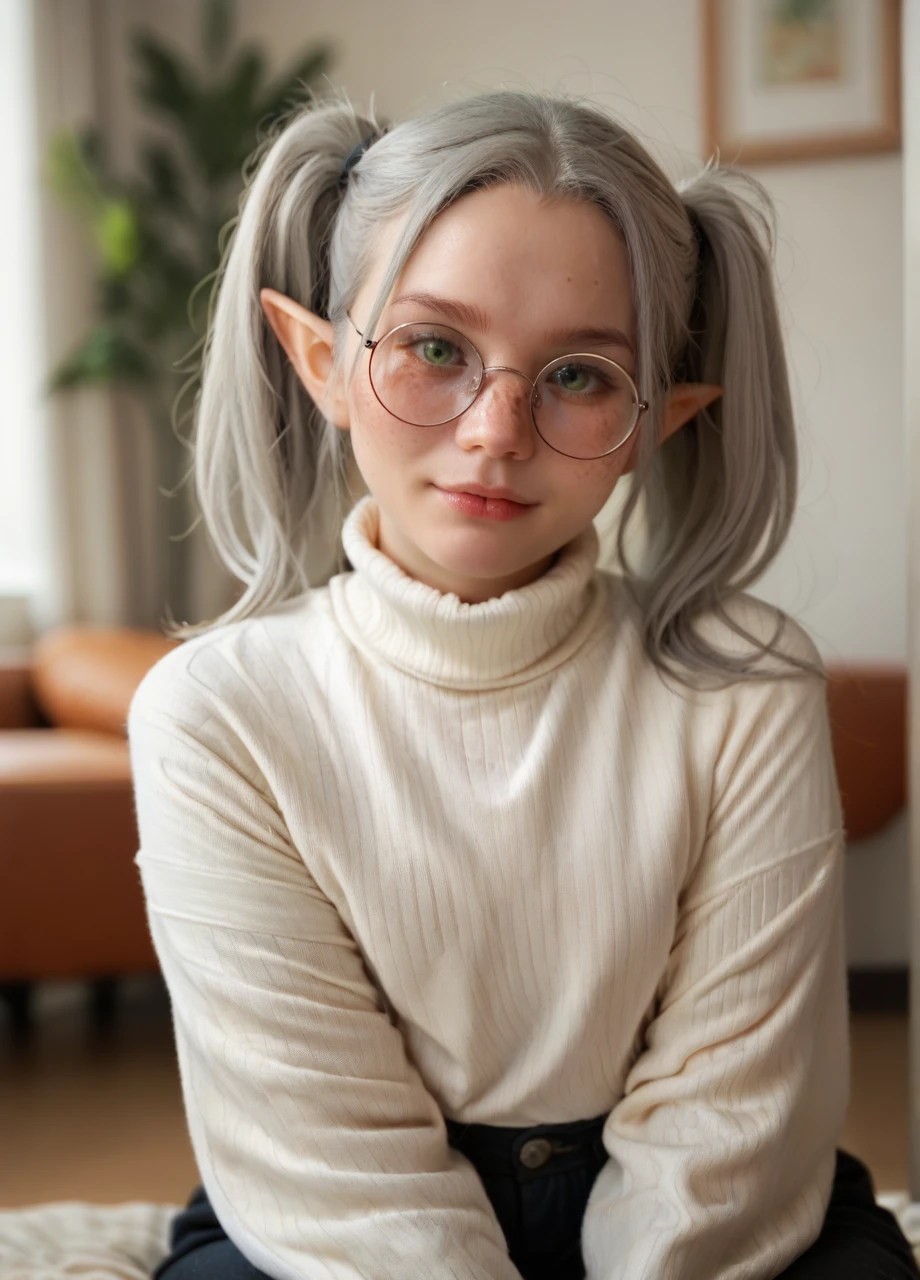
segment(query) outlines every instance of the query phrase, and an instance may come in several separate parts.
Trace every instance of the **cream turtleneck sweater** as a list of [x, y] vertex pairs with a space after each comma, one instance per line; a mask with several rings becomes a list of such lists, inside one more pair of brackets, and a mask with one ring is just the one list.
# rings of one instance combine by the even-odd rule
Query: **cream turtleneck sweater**
[[[844, 839], [821, 681], [788, 679], [696, 693], [661, 679], [643, 652], [638, 618], [620, 579], [597, 569], [598, 535], [589, 527], [536, 582], [473, 606], [411, 579], [377, 548], [378, 508], [369, 495], [351, 512], [342, 537], [353, 570], [261, 617], [223, 626], [174, 649], [145, 676], [131, 704], [128, 727], [140, 837], [138, 857], [154, 943], [170, 993], [185, 1109], [200, 1176], [226, 1233], [253, 1264], [277, 1280], [520, 1280], [475, 1166], [448, 1144], [443, 1118], [513, 1127], [607, 1115], [603, 1139], [609, 1158], [596, 1179], [582, 1224], [582, 1251], [590, 1280], [768, 1280], [817, 1238], [828, 1202], [849, 1087], [842, 893]], [[766, 609], [747, 596], [736, 605], [748, 626], [770, 634]], [[787, 644], [814, 656], [809, 640], [790, 622]], [[730, 632], [713, 622], [712, 637], [732, 649]]]

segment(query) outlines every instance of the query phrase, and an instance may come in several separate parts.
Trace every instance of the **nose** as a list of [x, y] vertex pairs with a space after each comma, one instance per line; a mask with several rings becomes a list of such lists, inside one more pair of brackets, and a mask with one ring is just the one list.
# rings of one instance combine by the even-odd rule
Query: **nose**
[[[457, 443], [469, 448], [481, 447], [491, 456], [504, 456], [511, 453], [520, 458], [527, 458], [533, 453], [537, 438], [531, 412], [532, 381], [523, 372], [506, 366], [489, 366], [483, 369], [482, 382], [478, 396], [470, 407], [459, 419], [456, 434]], [[501, 377], [495, 376], [505, 373], [517, 377]]]

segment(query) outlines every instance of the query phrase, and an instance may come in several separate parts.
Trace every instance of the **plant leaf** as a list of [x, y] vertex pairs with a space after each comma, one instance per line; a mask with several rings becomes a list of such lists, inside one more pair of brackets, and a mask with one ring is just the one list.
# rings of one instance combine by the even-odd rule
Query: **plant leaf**
[[92, 219], [100, 216], [105, 204], [105, 198], [100, 177], [89, 158], [87, 142], [74, 132], [64, 129], [51, 138], [45, 157], [44, 179], [61, 201], [75, 208], [85, 217]]
[[191, 211], [183, 188], [182, 175], [178, 161], [173, 151], [163, 143], [146, 141], [141, 146], [141, 167], [146, 180], [147, 194], [163, 208], [172, 212]]
[[78, 131], [78, 136], [82, 150], [87, 162], [92, 170], [99, 175], [100, 180], [104, 185], [107, 180], [107, 164], [105, 140], [100, 129], [94, 125], [87, 125]]
[[252, 45], [240, 51], [231, 70], [226, 87], [219, 98], [231, 112], [239, 125], [251, 125], [256, 94], [265, 72], [265, 59], [261, 52]]
[[140, 232], [138, 215], [128, 199], [108, 200], [95, 221], [95, 236], [107, 271], [117, 277], [127, 275], [138, 261], [140, 246]]
[[207, 61], [212, 67], [220, 63], [230, 43], [235, 25], [235, 0], [204, 0], [202, 8], [202, 48]]
[[254, 101], [264, 75], [264, 57], [256, 48], [250, 46], [242, 49], [235, 58], [225, 82], [203, 97], [196, 118], [190, 122], [189, 133], [194, 153], [209, 180], [216, 182], [228, 177], [237, 177], [242, 161], [254, 145]]
[[201, 277], [200, 268], [165, 250], [150, 258], [149, 269], [134, 283], [135, 304], [133, 312], [139, 334], [145, 339], [153, 339], [152, 345], [157, 350], [161, 345], [159, 340], [174, 332], [192, 338], [193, 332], [188, 313], [189, 298]]
[[131, 36], [137, 92], [142, 105], [159, 117], [169, 130], [139, 141], [136, 177], [118, 181], [107, 173], [100, 136], [80, 138], [72, 134], [48, 159], [57, 189], [82, 206], [103, 254], [96, 276], [98, 322], [53, 372], [48, 384], [51, 391], [94, 384], [132, 384], [167, 405], [180, 382], [188, 380], [189, 356], [202, 344], [208, 308], [216, 283], [224, 230], [237, 212], [243, 165], [260, 140], [259, 127], [306, 97], [305, 90], [328, 67], [331, 52], [325, 47], [304, 50], [281, 76], [270, 78], [263, 48], [257, 44], [234, 45], [237, 0], [199, 0], [203, 52], [194, 63], [151, 32], [136, 29]]
[[143, 384], [152, 380], [154, 368], [148, 356], [121, 332], [109, 324], [101, 323], [92, 328], [71, 355], [57, 366], [49, 379], [48, 388], [52, 392], [89, 385], [120, 383]]
[[148, 105], [175, 118], [183, 126], [198, 107], [199, 94], [194, 71], [183, 59], [146, 32], [134, 32], [132, 44], [143, 78], [138, 85], [139, 95]]
[[132, 279], [124, 277], [100, 276], [96, 285], [100, 313], [110, 320], [116, 320], [130, 315], [134, 307], [134, 300], [131, 287]]

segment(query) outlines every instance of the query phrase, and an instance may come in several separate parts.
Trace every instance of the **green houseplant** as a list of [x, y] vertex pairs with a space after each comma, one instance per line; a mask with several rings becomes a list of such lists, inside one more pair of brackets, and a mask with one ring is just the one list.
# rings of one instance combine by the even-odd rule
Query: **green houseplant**
[[92, 232], [98, 258], [96, 318], [88, 331], [49, 377], [50, 393], [99, 384], [127, 389], [142, 400], [156, 444], [159, 546], [163, 562], [167, 617], [185, 619], [189, 609], [187, 535], [193, 500], [187, 485], [191, 454], [178, 422], [179, 404], [193, 405], [198, 384], [197, 358], [204, 339], [210, 294], [223, 247], [222, 232], [236, 215], [246, 161], [274, 123], [305, 97], [330, 62], [329, 50], [321, 45], [301, 52], [280, 76], [269, 76], [265, 54], [254, 43], [235, 44], [235, 0], [200, 0], [200, 58], [197, 65], [143, 29], [132, 32], [132, 51], [138, 74], [135, 91], [159, 129], [139, 144], [135, 175], [120, 178], [112, 172], [99, 131], [62, 132], [51, 141], [45, 176], [60, 199], [80, 213]]

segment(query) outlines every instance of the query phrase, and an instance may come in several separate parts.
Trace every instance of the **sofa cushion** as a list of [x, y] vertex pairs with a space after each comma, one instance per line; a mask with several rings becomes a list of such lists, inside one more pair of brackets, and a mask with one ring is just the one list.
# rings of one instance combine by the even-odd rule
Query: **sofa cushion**
[[0, 966], [0, 981], [44, 980], [108, 974], [156, 972], [157, 962], [147, 924], [141, 884], [134, 861], [138, 846], [128, 741], [109, 733], [47, 728], [0, 732]]
[[130, 785], [131, 777], [129, 752], [127, 742], [108, 733], [80, 730], [30, 729], [0, 732], [0, 796], [13, 790], [32, 789], [42, 790], [49, 797], [78, 783], [82, 786], [97, 783]]
[[168, 639], [157, 631], [122, 627], [114, 628], [78, 624], [52, 629], [37, 639], [33, 648], [33, 687], [36, 700], [50, 721], [63, 728], [102, 731], [126, 737], [126, 718], [133, 694], [147, 671], [162, 657], [182, 641]]

